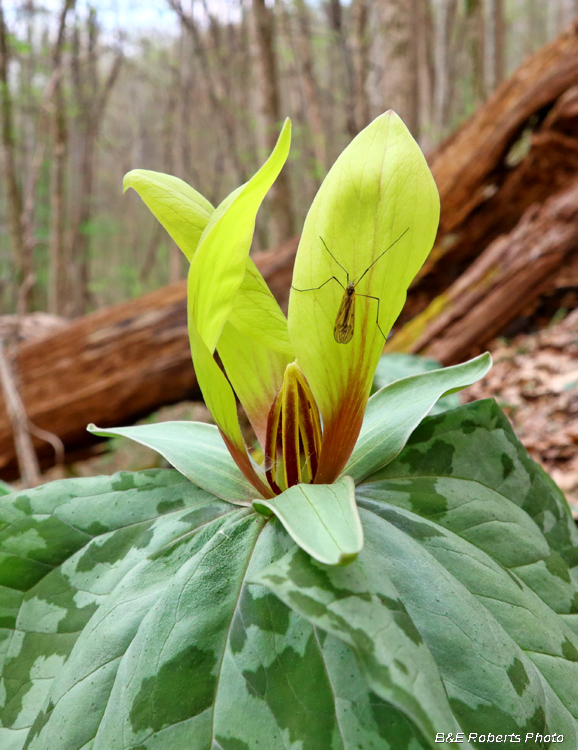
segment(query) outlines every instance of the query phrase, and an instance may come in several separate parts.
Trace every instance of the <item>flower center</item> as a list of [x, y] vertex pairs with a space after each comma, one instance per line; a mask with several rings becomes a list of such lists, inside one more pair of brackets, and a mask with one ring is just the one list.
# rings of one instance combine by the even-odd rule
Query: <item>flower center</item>
[[286, 366], [283, 383], [271, 407], [268, 419], [265, 450], [265, 467], [267, 479], [273, 491], [278, 494], [290, 487], [299, 483], [313, 483], [316, 474], [321, 443], [321, 423], [318, 408], [303, 372], [297, 363], [293, 362]]

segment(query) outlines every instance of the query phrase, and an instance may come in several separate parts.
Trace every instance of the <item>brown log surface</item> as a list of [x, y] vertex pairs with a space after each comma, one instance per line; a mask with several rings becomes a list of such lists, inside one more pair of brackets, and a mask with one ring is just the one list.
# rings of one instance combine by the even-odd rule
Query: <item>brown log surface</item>
[[[449, 290], [437, 306], [443, 312], [437, 321], [428, 323], [412, 350], [429, 352], [446, 362], [457, 361], [463, 352], [476, 350], [518, 313], [525, 295], [539, 294], [541, 277], [576, 278], [576, 259], [568, 248], [572, 243], [569, 233], [577, 234], [567, 203], [575, 188], [558, 196], [539, 209], [530, 206], [544, 202], [557, 191], [565, 191], [578, 172], [578, 30], [574, 24], [557, 39], [531, 56], [429, 159], [441, 195], [441, 224], [435, 248], [411, 293], [405, 319], [423, 309], [443, 290]], [[184, 281], [132, 301], [98, 311], [41, 340], [21, 344], [16, 357], [20, 393], [32, 423], [59, 436], [69, 450], [89, 445], [93, 439], [84, 429], [91, 420], [102, 426], [129, 423], [163, 405], [199, 395], [190, 359], [186, 322], [186, 291]], [[297, 240], [290, 240], [275, 251], [261, 254], [255, 259], [282, 307], [286, 306]], [[12, 433], [2, 400], [0, 404], [0, 476], [13, 476], [15, 458]], [[52, 447], [35, 439], [41, 460], [50, 462]], [[548, 251], [538, 233], [546, 231], [552, 242]], [[467, 266], [487, 248], [488, 252], [469, 271]], [[495, 274], [495, 288], [485, 284], [489, 272]], [[505, 257], [498, 261], [498, 246]]]
[[563, 34], [528, 58], [509, 80], [504, 82], [477, 111], [428, 157], [440, 193], [441, 203], [440, 227], [434, 249], [415, 282], [402, 320], [406, 321], [422, 310], [436, 296], [449, 287], [478, 255], [497, 237], [512, 230], [528, 207], [537, 202], [542, 202], [569, 184], [578, 172], [578, 30], [573, 23]]
[[[436, 358], [444, 364], [454, 364], [482, 351], [487, 343], [503, 330], [506, 323], [522, 313], [535, 300], [558, 283], [561, 271], [574, 268], [578, 258], [578, 178], [567, 189], [553, 196], [543, 204], [530, 207], [512, 232], [495, 240], [437, 302], [437, 310], [441, 310], [425, 327], [421, 334], [407, 350]], [[393, 338], [389, 348], [396, 349], [396, 344]]]
[[[77, 450], [96, 441], [85, 429], [91, 421], [103, 427], [130, 423], [162, 406], [200, 395], [191, 361], [186, 320], [186, 282], [182, 281], [133, 300], [102, 309], [73, 321], [45, 338], [20, 344], [15, 359], [19, 391], [29, 418], [36, 426], [57, 435], [68, 450]], [[286, 307], [297, 242], [292, 239], [276, 249], [255, 256], [255, 261], [282, 307]], [[0, 477], [11, 479], [16, 474], [14, 440], [4, 401], [0, 398]], [[34, 444], [45, 466], [53, 462], [54, 452], [50, 445], [35, 438]]]
[[430, 162], [443, 205], [440, 228], [444, 234], [453, 230], [469, 215], [475, 206], [486, 200], [488, 185], [492, 183], [496, 170], [501, 170], [507, 153], [533, 116], [552, 106], [557, 99], [569, 89], [578, 84], [578, 29], [573, 23], [563, 34], [528, 58], [508, 80], [501, 84], [490, 98], [431, 155]]

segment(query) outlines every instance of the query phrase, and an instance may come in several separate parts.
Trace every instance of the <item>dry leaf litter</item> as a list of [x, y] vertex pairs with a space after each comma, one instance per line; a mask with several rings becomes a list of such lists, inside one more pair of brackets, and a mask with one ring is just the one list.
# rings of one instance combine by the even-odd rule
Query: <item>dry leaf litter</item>
[[517, 434], [532, 457], [542, 465], [565, 493], [575, 517], [578, 518], [578, 308], [561, 321], [534, 334], [521, 335], [509, 341], [498, 339], [489, 347], [494, 359], [494, 365], [487, 377], [462, 392], [464, 402], [491, 397], [496, 399], [509, 418]]

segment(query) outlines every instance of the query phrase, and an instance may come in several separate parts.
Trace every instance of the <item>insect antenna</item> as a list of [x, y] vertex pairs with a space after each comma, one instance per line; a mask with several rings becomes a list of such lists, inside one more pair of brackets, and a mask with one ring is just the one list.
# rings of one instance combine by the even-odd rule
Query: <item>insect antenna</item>
[[319, 237], [327, 251], [333, 259], [342, 269], [346, 274], [347, 278], [347, 282], [349, 285], [349, 276], [348, 271], [344, 268], [330, 251], [322, 237], [321, 236]]
[[353, 282], [356, 286], [361, 280], [379, 259], [389, 251], [409, 230], [409, 226], [390, 246], [377, 257], [363, 273], [360, 277]]

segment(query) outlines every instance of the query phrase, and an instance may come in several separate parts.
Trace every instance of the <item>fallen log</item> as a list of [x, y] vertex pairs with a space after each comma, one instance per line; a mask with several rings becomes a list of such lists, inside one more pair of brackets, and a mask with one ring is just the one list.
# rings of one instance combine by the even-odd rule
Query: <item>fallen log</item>
[[[512, 230], [530, 204], [542, 201], [568, 184], [578, 169], [578, 30], [574, 24], [560, 37], [530, 57], [509, 80], [503, 83], [485, 104], [429, 157], [430, 164], [439, 189], [442, 208], [440, 229], [434, 250], [411, 292], [404, 315], [406, 320], [435, 300], [417, 322], [424, 328], [445, 300], [438, 292], [447, 289], [495, 237]], [[198, 395], [186, 336], [185, 287], [181, 282], [136, 300], [98, 311], [68, 325], [65, 331], [20, 346], [15, 359], [21, 395], [29, 418], [37, 427], [54, 432], [64, 443], [68, 455], [82, 450], [94, 440], [83, 428], [90, 420], [104, 425], [128, 423], [166, 404]], [[296, 237], [277, 250], [261, 254], [257, 262], [282, 307], [286, 307], [297, 241]], [[15, 456], [11, 429], [4, 406], [0, 401], [0, 476], [8, 479], [15, 475]], [[34, 443], [44, 467], [53, 461], [53, 447], [35, 438]], [[575, 277], [577, 272], [560, 267], [557, 274]]]
[[446, 365], [459, 362], [482, 351], [488, 342], [503, 330], [507, 322], [538, 304], [540, 297], [558, 286], [575, 280], [578, 257], [578, 178], [563, 191], [551, 197], [543, 205], [535, 205], [527, 209], [517, 227], [511, 232], [495, 240], [457, 281], [444, 293], [436, 298], [427, 309], [408, 324], [386, 346], [386, 351], [405, 351], [434, 357]]
[[478, 110], [429, 156], [428, 160], [440, 193], [441, 203], [440, 227], [433, 251], [414, 283], [401, 323], [409, 320], [458, 278], [475, 258], [497, 237], [512, 230], [528, 206], [544, 200], [570, 183], [578, 171], [578, 28], [575, 22], [563, 34], [528, 58], [521, 66]]
[[[130, 423], [164, 405], [200, 396], [191, 360], [186, 321], [186, 282], [182, 281], [136, 299], [105, 308], [71, 322], [46, 337], [19, 344], [14, 359], [18, 389], [29, 419], [35, 426], [55, 434], [63, 443], [68, 455], [96, 442], [84, 429], [90, 421], [103, 426]], [[255, 261], [282, 307], [286, 308], [297, 242], [292, 239], [276, 249], [255, 255]], [[0, 477], [9, 480], [18, 475], [13, 433], [4, 402], [0, 399]], [[43, 468], [54, 464], [54, 448], [47, 443], [34, 437], [34, 445]]]

